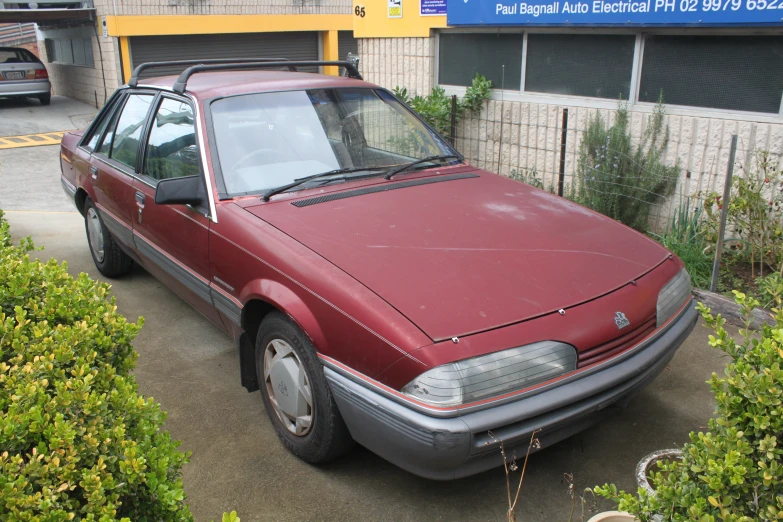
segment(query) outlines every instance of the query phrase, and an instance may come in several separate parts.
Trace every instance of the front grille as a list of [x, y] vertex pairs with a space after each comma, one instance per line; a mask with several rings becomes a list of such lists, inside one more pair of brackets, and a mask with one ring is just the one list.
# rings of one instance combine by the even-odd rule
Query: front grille
[[656, 329], [656, 317], [652, 316], [646, 321], [634, 329], [610, 341], [593, 347], [579, 354], [578, 361], [578, 368], [582, 368], [591, 365], [609, 358], [626, 350], [639, 342]]

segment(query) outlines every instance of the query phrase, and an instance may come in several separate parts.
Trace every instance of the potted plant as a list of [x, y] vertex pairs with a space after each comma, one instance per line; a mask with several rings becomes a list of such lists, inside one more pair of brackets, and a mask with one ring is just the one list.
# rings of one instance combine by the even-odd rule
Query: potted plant
[[[772, 325], [765, 325], [757, 333], [746, 327], [739, 330], [741, 341], [735, 341], [724, 328], [725, 320], [721, 315], [713, 316], [710, 309], [701, 304], [698, 308], [707, 324], [716, 334], [710, 336], [710, 345], [723, 351], [730, 357], [723, 376], [713, 374], [709, 382], [716, 401], [716, 411], [706, 432], [692, 433], [682, 450], [682, 459], [669, 459], [658, 462], [658, 471], [650, 471], [649, 477], [655, 492], [640, 487], [635, 495], [619, 490], [612, 484], [595, 488], [595, 493], [616, 502], [619, 508], [642, 522], [654, 520], [748, 522], [758, 520], [783, 520], [783, 466], [780, 462], [783, 450], [777, 440], [783, 433], [783, 308], [778, 297]], [[746, 321], [750, 321], [752, 310], [760, 304], [757, 300], [735, 290], [735, 299]]]

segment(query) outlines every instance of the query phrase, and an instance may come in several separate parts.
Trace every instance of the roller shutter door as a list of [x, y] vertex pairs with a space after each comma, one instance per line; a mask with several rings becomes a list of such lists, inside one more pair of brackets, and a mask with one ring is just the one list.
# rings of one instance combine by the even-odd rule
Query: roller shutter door
[[[133, 67], [145, 62], [199, 59], [234, 58], [279, 57], [294, 60], [319, 60], [318, 32], [285, 32], [283, 33], [254, 33], [194, 35], [139, 36], [130, 38], [130, 53]], [[156, 69], [143, 73], [141, 77], [159, 76], [180, 73], [184, 67], [169, 67]]]
[[354, 55], [358, 55], [358, 40], [353, 35], [353, 31], [338, 31], [338, 42], [339, 60], [345, 60], [349, 52]]

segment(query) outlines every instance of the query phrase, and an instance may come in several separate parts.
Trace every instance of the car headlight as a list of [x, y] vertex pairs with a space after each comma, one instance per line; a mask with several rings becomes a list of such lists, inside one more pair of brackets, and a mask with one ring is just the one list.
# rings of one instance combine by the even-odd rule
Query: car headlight
[[691, 295], [691, 279], [686, 269], [684, 268], [676, 275], [660, 290], [657, 301], [657, 326], [659, 327], [671, 318], [674, 314]]
[[436, 367], [420, 375], [402, 389], [403, 393], [420, 401], [436, 406], [452, 406], [464, 404], [518, 390], [552, 379], [576, 369], [577, 355], [574, 347], [563, 343], [552, 341], [544, 341], [531, 344]]

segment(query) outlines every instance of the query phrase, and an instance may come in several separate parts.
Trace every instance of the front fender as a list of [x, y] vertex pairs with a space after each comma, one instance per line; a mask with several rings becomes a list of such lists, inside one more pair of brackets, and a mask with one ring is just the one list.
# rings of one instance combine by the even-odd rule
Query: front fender
[[[267, 303], [289, 316], [309, 338], [318, 351], [322, 351], [326, 345], [326, 339], [322, 328], [315, 316], [303, 300], [289, 288], [276, 281], [265, 279], [258, 279], [248, 282], [240, 292], [240, 301], [246, 304], [256, 299]], [[242, 325], [246, 324], [246, 308], [242, 310]]]

